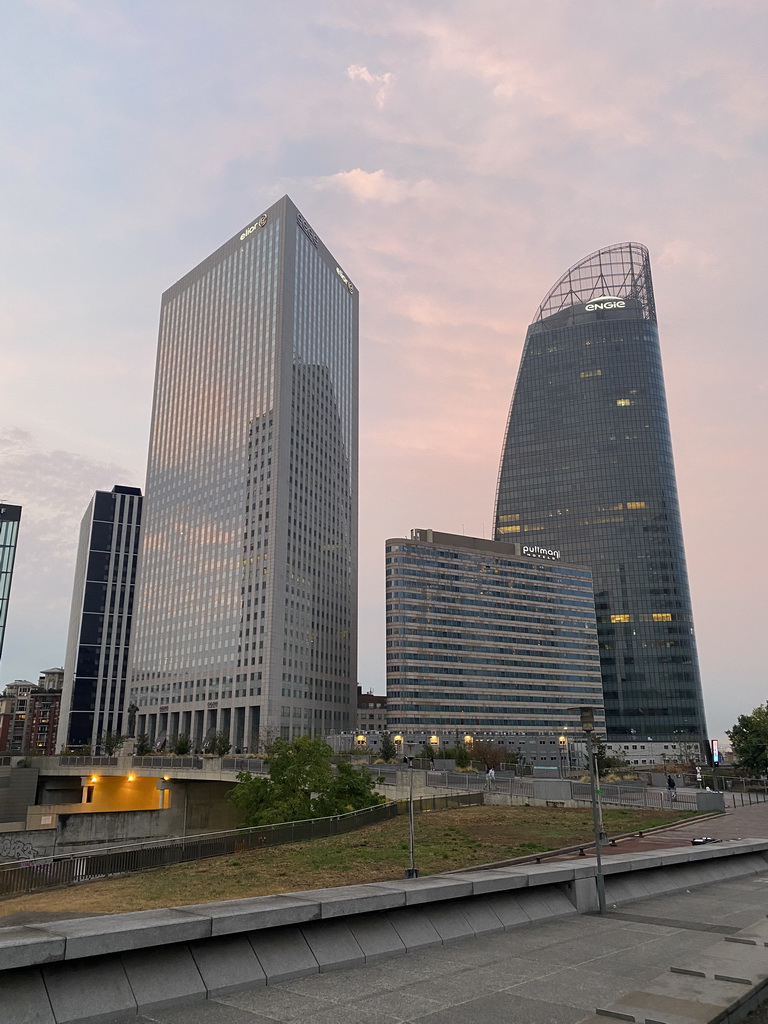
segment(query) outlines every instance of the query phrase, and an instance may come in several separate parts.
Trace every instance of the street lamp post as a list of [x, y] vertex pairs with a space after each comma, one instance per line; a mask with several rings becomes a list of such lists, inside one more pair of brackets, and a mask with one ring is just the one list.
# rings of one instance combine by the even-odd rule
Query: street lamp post
[[580, 710], [582, 728], [587, 737], [587, 742], [590, 777], [591, 800], [596, 860], [596, 881], [599, 913], [604, 915], [606, 911], [604, 877], [602, 871], [601, 852], [601, 829], [597, 801], [597, 788], [595, 758], [595, 752], [593, 746], [594, 722], [594, 709], [589, 706], [583, 706]]
[[409, 770], [409, 834], [410, 866], [405, 871], [405, 878], [415, 878], [419, 877], [419, 871], [415, 866], [415, 844], [414, 821], [413, 786], [413, 756], [404, 756], [403, 761], [408, 764]]

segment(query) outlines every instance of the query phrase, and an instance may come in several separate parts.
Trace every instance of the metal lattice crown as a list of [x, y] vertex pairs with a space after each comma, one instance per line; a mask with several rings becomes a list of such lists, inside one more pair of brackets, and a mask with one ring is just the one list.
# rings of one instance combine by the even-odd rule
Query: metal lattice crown
[[540, 321], [569, 307], [604, 296], [635, 299], [640, 302], [644, 319], [656, 322], [656, 315], [648, 249], [644, 245], [634, 242], [625, 242], [601, 249], [587, 256], [566, 271], [547, 294], [538, 309], [534, 322]]

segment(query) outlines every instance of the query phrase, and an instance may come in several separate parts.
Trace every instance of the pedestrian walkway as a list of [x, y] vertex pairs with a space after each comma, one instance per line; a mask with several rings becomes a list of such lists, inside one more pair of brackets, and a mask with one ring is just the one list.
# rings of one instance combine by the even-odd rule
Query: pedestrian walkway
[[722, 946], [723, 938], [764, 919], [768, 910], [768, 873], [626, 904], [602, 917], [595, 915], [551, 919], [509, 931], [454, 943], [357, 967], [245, 990], [206, 1001], [157, 1011], [133, 1019], [142, 1024], [398, 1024], [473, 1024], [490, 1019], [509, 1024], [577, 1024], [602, 1007], [649, 984], [672, 966]]

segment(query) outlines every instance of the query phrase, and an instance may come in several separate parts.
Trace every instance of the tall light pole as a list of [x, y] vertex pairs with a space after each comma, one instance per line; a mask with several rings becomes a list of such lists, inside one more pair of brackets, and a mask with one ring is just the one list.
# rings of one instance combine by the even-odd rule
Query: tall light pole
[[595, 753], [593, 745], [594, 725], [594, 709], [590, 706], [582, 706], [580, 710], [581, 724], [587, 738], [587, 743], [590, 777], [591, 798], [596, 860], [596, 879], [599, 913], [604, 915], [606, 910], [604, 879], [601, 858], [601, 829], [597, 801], [597, 788], [595, 758]]
[[409, 766], [409, 837], [410, 859], [410, 867], [405, 870], [405, 878], [417, 878], [419, 875], [419, 871], [415, 866], [415, 844], [414, 821], [413, 786], [413, 756], [404, 756], [403, 761]]

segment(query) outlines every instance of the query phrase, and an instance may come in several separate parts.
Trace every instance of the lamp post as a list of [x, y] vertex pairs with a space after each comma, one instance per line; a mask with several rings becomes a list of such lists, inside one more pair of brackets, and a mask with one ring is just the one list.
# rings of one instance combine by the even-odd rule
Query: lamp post
[[586, 733], [590, 776], [591, 802], [592, 810], [596, 860], [596, 880], [599, 914], [606, 914], [605, 896], [604, 877], [602, 872], [601, 851], [601, 831], [597, 801], [597, 788], [595, 758], [595, 752], [593, 746], [594, 724], [594, 709], [589, 706], [582, 706], [580, 711], [582, 730]]
[[419, 871], [415, 866], [415, 845], [414, 822], [413, 787], [413, 756], [404, 756], [403, 761], [408, 765], [409, 771], [409, 834], [410, 866], [405, 871], [405, 878], [415, 878], [419, 877]]

